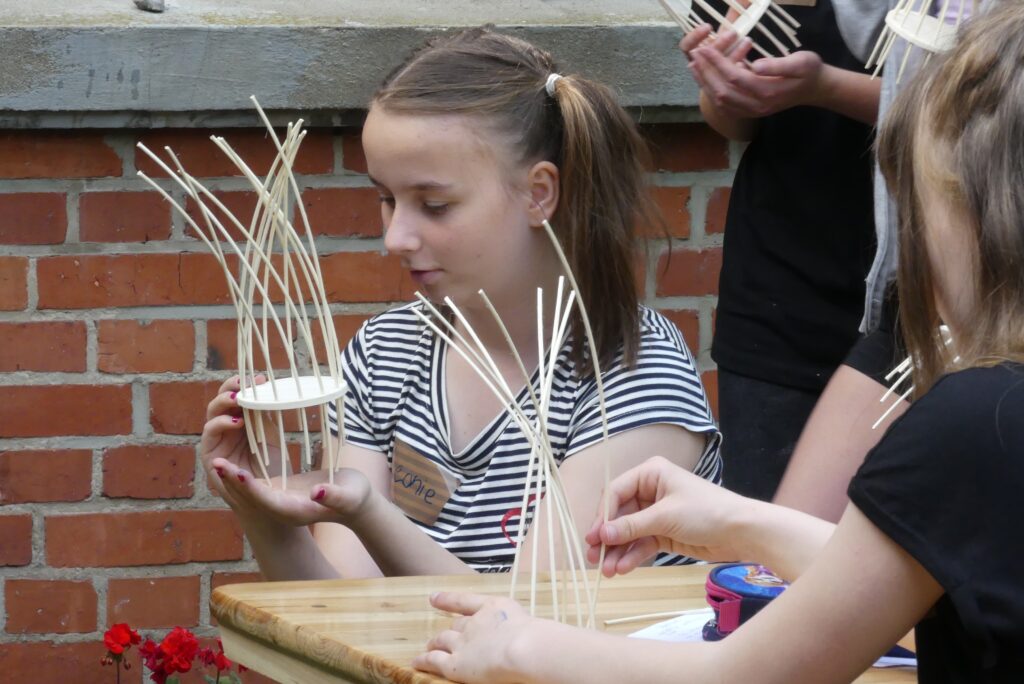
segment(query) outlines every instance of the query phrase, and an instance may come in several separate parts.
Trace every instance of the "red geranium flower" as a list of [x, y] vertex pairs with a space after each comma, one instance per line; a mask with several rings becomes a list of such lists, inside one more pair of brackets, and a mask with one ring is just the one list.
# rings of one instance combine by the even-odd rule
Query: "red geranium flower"
[[130, 628], [126, 623], [117, 623], [104, 633], [104, 643], [112, 656], [119, 656], [133, 644], [137, 644], [141, 641], [138, 633]]

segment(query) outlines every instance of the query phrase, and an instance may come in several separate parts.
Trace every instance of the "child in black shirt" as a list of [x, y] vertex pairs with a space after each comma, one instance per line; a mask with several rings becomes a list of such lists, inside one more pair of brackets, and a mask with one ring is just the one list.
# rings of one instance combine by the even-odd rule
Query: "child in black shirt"
[[[607, 524], [597, 520], [588, 536], [592, 562], [602, 541], [610, 547], [602, 569], [607, 575], [628, 572], [659, 550], [709, 559], [758, 561], [794, 583], [786, 592], [722, 642], [676, 644], [621, 638], [531, 618], [512, 600], [457, 594], [434, 595], [434, 606], [467, 615], [432, 640], [416, 666], [465, 682], [850, 682], [916, 624], [920, 682], [1018, 683], [1024, 675], [1024, 539], [1019, 529], [1017, 502], [1024, 498], [1024, 54], [1024, 3], [1006, 0], [971, 20], [952, 51], [935, 59], [898, 98], [880, 132], [879, 159], [900, 210], [900, 323], [915, 369], [916, 400], [869, 455], [849, 487], [851, 501], [838, 525], [722, 490], [656, 457], [610, 484], [615, 514]], [[947, 324], [953, 340], [947, 345], [939, 327]]]

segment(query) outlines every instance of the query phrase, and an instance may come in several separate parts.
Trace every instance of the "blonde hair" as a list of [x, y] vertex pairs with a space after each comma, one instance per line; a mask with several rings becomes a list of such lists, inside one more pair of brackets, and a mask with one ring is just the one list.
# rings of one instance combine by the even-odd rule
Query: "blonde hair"
[[[559, 170], [559, 204], [551, 221], [575, 276], [590, 319], [600, 360], [606, 363], [623, 344], [627, 363], [633, 361], [639, 341], [639, 291], [636, 271], [639, 223], [657, 227], [663, 224], [647, 190], [645, 167], [648, 152], [635, 124], [607, 87], [572, 74], [556, 80], [549, 95], [546, 85], [551, 74], [559, 71], [551, 55], [524, 41], [480, 27], [431, 40], [396, 69], [384, 81], [371, 102], [387, 111], [420, 114], [459, 114], [477, 118], [511, 142], [517, 163], [552, 162]], [[581, 319], [573, 320], [573, 356], [580, 368], [586, 353]]]
[[[958, 368], [993, 365], [1005, 360], [1024, 361], [1024, 2], [993, 2], [987, 11], [969, 21], [952, 50], [934, 59], [897, 98], [881, 129], [878, 144], [879, 163], [899, 208], [900, 236], [899, 288], [901, 330], [915, 364], [915, 385], [918, 395], [928, 390], [942, 374]], [[957, 325], [953, 349], [946, 348], [939, 331], [940, 316], [935, 303], [936, 277], [928, 255], [920, 192], [926, 185], [941, 192], [957, 222], [955, 229], [965, 231], [974, 283], [973, 296]]]

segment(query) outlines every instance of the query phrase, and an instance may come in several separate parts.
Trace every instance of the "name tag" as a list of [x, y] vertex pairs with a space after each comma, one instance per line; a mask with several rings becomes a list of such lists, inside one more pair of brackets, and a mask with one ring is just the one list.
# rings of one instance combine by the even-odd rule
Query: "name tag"
[[401, 440], [396, 440], [391, 467], [391, 490], [392, 500], [407, 516], [424, 525], [433, 525], [459, 483], [457, 479], [445, 471], [432, 461]]

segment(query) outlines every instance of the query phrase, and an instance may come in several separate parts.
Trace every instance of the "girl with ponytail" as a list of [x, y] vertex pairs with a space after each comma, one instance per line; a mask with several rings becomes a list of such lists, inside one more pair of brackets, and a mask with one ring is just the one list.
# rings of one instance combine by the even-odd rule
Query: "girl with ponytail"
[[[523, 41], [482, 28], [431, 40], [387, 77], [371, 101], [362, 136], [369, 174], [380, 195], [387, 250], [400, 256], [419, 290], [436, 304], [448, 297], [460, 308], [512, 388], [522, 387], [520, 370], [477, 291], [486, 291], [529, 369], [538, 367], [536, 289], [543, 288], [550, 313], [562, 266], [543, 226], [549, 219], [572, 270], [589, 317], [607, 399], [608, 440], [604, 439], [595, 377], [581, 318], [573, 319], [567, 343], [556, 354], [548, 426], [561, 480], [576, 521], [582, 525], [599, 507], [607, 457], [614, 477], [656, 453], [714, 483], [721, 481], [720, 442], [693, 359], [675, 325], [639, 302], [637, 226], [659, 224], [645, 185], [645, 148], [634, 123], [606, 87], [574, 75], [560, 76], [551, 55]], [[236, 512], [265, 575], [272, 580], [509, 570], [519, 526], [529, 523], [520, 509], [531, 452], [526, 438], [466, 362], [415, 315], [425, 306], [417, 301], [368, 320], [342, 354], [347, 383], [341, 470], [332, 486], [323, 471], [288, 478], [288, 492], [255, 480], [236, 402], [237, 379], [227, 381], [210, 406], [201, 450], [211, 485]], [[686, 557], [663, 553], [655, 563], [687, 563]], [[520, 402], [529, 407], [529, 390], [522, 388]]]

